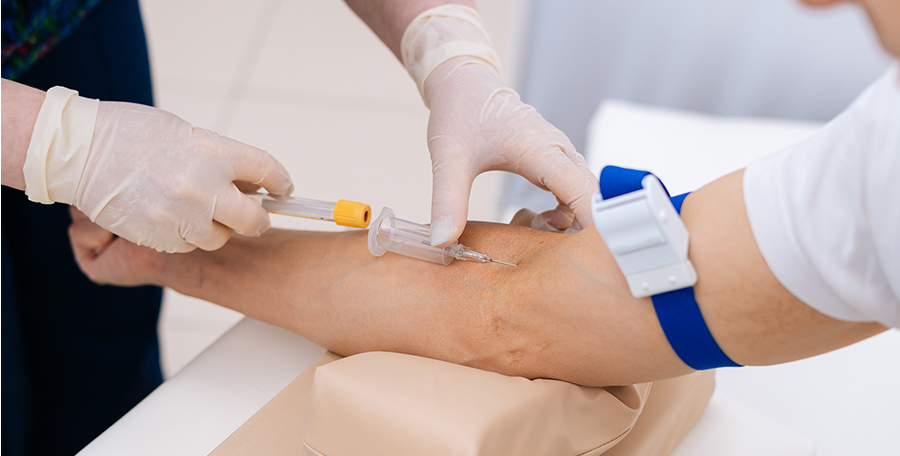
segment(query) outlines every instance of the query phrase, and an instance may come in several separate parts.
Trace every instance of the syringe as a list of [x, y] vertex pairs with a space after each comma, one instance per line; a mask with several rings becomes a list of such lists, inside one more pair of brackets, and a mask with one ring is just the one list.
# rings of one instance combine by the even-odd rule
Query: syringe
[[376, 256], [382, 256], [385, 252], [389, 251], [410, 257], [445, 265], [450, 264], [453, 260], [476, 261], [484, 263], [491, 262], [514, 266], [516, 264], [496, 260], [484, 254], [458, 243], [442, 248], [432, 246], [430, 242], [430, 227], [395, 217], [393, 211], [389, 208], [384, 208], [379, 216], [369, 228], [368, 243], [370, 252]]
[[365, 228], [369, 225], [371, 218], [371, 210], [369, 205], [347, 200], [340, 200], [335, 203], [294, 197], [288, 197], [274, 196], [262, 193], [253, 193], [247, 195], [260, 202], [265, 210], [272, 213], [330, 221], [334, 221], [338, 225], [359, 228]]

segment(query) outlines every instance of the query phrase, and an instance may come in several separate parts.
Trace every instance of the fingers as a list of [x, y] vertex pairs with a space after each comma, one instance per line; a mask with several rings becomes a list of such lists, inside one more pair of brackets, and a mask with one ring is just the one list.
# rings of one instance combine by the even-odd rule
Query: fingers
[[214, 220], [230, 228], [239, 234], [250, 236], [258, 236], [268, 229], [270, 225], [270, 220], [267, 213], [257, 201], [244, 194], [235, 186], [231, 186], [230, 190], [217, 199], [213, 216]]
[[233, 169], [235, 180], [242, 181], [265, 188], [270, 194], [279, 195], [289, 195], [293, 190], [293, 183], [286, 169], [272, 156], [265, 151], [222, 136], [223, 148], [230, 157]]
[[191, 251], [196, 247], [208, 251], [218, 250], [231, 238], [232, 230], [224, 225], [214, 220], [208, 225], [198, 231], [195, 227], [186, 227], [183, 233], [179, 233], [189, 246], [185, 246], [186, 250], [169, 251], [169, 253], [175, 253]]
[[511, 225], [529, 227], [531, 227], [531, 223], [537, 214], [534, 212], [526, 208], [522, 208], [513, 217], [509, 223]]
[[69, 209], [70, 215], [73, 222], [80, 222], [86, 220], [90, 220], [88, 216], [74, 206], [70, 206]]
[[568, 232], [567, 229], [577, 227], [577, 223], [573, 223], [574, 217], [571, 210], [567, 206], [560, 204], [557, 208], [538, 214], [528, 209], [521, 209], [515, 214], [510, 222], [511, 225], [524, 226], [539, 230], [551, 232]]
[[98, 256], [115, 239], [115, 235], [90, 221], [88, 217], [80, 211], [74, 207], [70, 207], [70, 212], [72, 219], [72, 223], [69, 228], [69, 234], [72, 247], [76, 260], [80, 264], [89, 262]]
[[567, 227], [571, 222], [564, 219], [567, 214], [567, 208], [574, 212], [575, 218], [581, 227], [593, 225], [590, 206], [591, 197], [598, 187], [596, 178], [586, 165], [582, 156], [572, 150], [570, 154], [565, 153], [562, 145], [550, 148], [546, 154], [532, 154], [525, 157], [519, 169], [521, 175], [536, 185], [546, 188], [554, 194], [561, 204], [557, 209], [543, 214], [550, 225], [559, 228]]
[[243, 193], [253, 193], [258, 192], [261, 187], [258, 185], [247, 182], [241, 181], [234, 181], [234, 185]]
[[180, 233], [186, 244], [169, 253], [186, 252], [198, 248], [209, 251], [216, 250], [222, 247], [230, 238], [233, 232], [247, 236], [258, 236], [267, 230], [270, 226], [270, 220], [268, 214], [262, 207], [259, 202], [242, 193], [235, 185], [231, 185], [228, 190], [217, 198], [213, 210], [213, 219], [200, 225], [188, 225]]
[[532, 221], [532, 227], [537, 229], [550, 230], [556, 231], [557, 230], [563, 231], [571, 227], [573, 224], [575, 216], [573, 211], [567, 204], [561, 203], [551, 210], [543, 212]]
[[431, 228], [431, 242], [433, 246], [444, 247], [455, 241], [462, 233], [465, 228], [467, 217], [469, 195], [474, 178], [465, 165], [458, 163], [449, 163], [443, 162], [433, 165], [432, 219]]
[[93, 265], [97, 259], [115, 239], [115, 235], [91, 222], [89, 218], [76, 208], [70, 207], [72, 222], [68, 230], [71, 246], [75, 260], [79, 267], [87, 276], [93, 280]]
[[214, 207], [212, 224], [203, 228], [201, 233], [183, 233], [183, 237], [186, 241], [203, 250], [216, 250], [227, 242], [233, 231], [239, 234], [250, 236], [257, 236], [269, 228], [270, 222], [268, 215], [258, 202], [243, 194], [238, 188], [255, 191], [262, 187], [273, 195], [287, 195], [293, 191], [293, 183], [286, 169], [273, 156], [262, 150], [225, 137], [219, 137], [223, 152], [228, 158], [232, 167], [234, 181], [226, 192], [219, 195]]
[[73, 207], [70, 211], [72, 218], [72, 223], [69, 228], [70, 241], [75, 259], [79, 267], [88, 278], [98, 284], [111, 284], [123, 286], [135, 286], [160, 283], [154, 278], [161, 268], [161, 259], [166, 256], [157, 253], [146, 247], [141, 247], [115, 235], [102, 227], [90, 221], [88, 217]]

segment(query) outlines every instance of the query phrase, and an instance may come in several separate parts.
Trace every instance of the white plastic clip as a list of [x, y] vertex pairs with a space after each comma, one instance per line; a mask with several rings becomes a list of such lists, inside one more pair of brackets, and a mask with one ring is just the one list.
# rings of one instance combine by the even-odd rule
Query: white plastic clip
[[689, 234], [658, 179], [651, 174], [642, 179], [642, 189], [605, 200], [598, 191], [592, 196], [592, 211], [595, 227], [608, 247], [626, 278], [633, 296], [643, 297], [692, 286], [697, 282], [697, 275], [687, 255]]

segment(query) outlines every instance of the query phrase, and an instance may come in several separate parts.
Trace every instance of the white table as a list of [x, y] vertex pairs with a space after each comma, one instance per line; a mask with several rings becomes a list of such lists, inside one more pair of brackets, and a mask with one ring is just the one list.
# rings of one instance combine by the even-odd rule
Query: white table
[[183, 369], [164, 383], [78, 454], [82, 456], [136, 455], [206, 455], [217, 446], [310, 365], [324, 354], [325, 350], [302, 337], [277, 327], [246, 317], [237, 324]]
[[[324, 349], [293, 333], [246, 317], [177, 374], [168, 380], [82, 451], [78, 455], [174, 455], [195, 456], [208, 454], [296, 377], [325, 353]], [[890, 378], [869, 379], [881, 387], [828, 392], [830, 388], [864, 372], [834, 371], [833, 377], [823, 376], [835, 366], [848, 362], [858, 369], [861, 365], [859, 357], [874, 353], [900, 354], [900, 332], [892, 331], [838, 352], [795, 364], [750, 371], [719, 371], [717, 389], [706, 412], [675, 450], [671, 456], [768, 454], [778, 456], [813, 456], [813, 441], [746, 404], [746, 396], [763, 398], [802, 415], [804, 404], [818, 407], [830, 403], [835, 405], [834, 416], [815, 416], [815, 412], [804, 412], [826, 432], [831, 425], [846, 435], [870, 426], [852, 417], [874, 407], [889, 411], [900, 405], [900, 395], [896, 390], [882, 389]], [[865, 454], [890, 454], [895, 433], [889, 432], [863, 442], [846, 441], [853, 446], [875, 445], [874, 450]], [[897, 423], [879, 422], [874, 425], [890, 430]], [[797, 395], [804, 389], [811, 391], [813, 395]], [[871, 398], [881, 398], [881, 404], [872, 404]], [[808, 388], [797, 384], [798, 380], [808, 382]]]

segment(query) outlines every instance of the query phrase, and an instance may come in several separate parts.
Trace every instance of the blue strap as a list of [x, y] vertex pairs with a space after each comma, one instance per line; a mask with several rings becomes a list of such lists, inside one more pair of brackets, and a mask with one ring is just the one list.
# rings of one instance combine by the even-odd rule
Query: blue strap
[[696, 370], [702, 370], [720, 367], [742, 367], [725, 355], [712, 336], [707, 326], [694, 297], [694, 292], [692, 287], [680, 289], [658, 294], [651, 297], [660, 324], [672, 348], [685, 364]]
[[[684, 363], [697, 371], [719, 367], [742, 367], [726, 356], [712, 336], [696, 302], [692, 286], [655, 295], [651, 297], [661, 326], [672, 348]], [[642, 179], [651, 172], [610, 166], [606, 166], [601, 171], [599, 178], [601, 196], [605, 199], [611, 198], [642, 189]], [[679, 215], [684, 200], [690, 192], [669, 198]]]
[[[599, 188], [601, 195], [604, 200], [642, 189], [642, 180], [646, 175], [651, 174], [649, 171], [631, 169], [614, 166], [605, 166], [601, 171], [599, 178]], [[667, 194], [670, 194], [663, 184], [663, 188]]]
[[[639, 170], [624, 168], [610, 165], [604, 167], [601, 171], [599, 178], [599, 188], [601, 195], [604, 200], [642, 189], [642, 181], [645, 176], [652, 174], [648, 171]], [[669, 198], [678, 214], [680, 214], [681, 207], [685, 198], [691, 192], [689, 192]], [[660, 182], [667, 195], [671, 195], [665, 186]]]
[[677, 212], [680, 216], [681, 208], [685, 198], [691, 193], [687, 192], [680, 195], [678, 195], [669, 198], [674, 207]]

